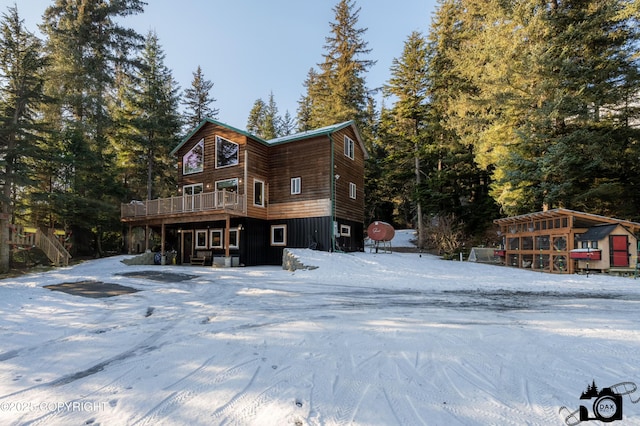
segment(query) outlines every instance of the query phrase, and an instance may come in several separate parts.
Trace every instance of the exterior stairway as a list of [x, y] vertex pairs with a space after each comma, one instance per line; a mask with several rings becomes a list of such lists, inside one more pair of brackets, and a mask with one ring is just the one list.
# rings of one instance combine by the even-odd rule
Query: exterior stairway
[[10, 245], [17, 247], [37, 247], [42, 250], [55, 266], [68, 266], [71, 256], [65, 248], [54, 236], [52, 230], [48, 235], [39, 228], [19, 225], [11, 225], [11, 232]]

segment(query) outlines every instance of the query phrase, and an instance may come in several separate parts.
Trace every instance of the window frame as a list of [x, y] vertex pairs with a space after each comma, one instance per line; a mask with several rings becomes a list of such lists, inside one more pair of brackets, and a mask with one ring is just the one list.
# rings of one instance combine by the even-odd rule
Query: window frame
[[349, 197], [354, 200], [358, 199], [357, 198], [357, 186], [355, 183], [351, 182], [349, 184]]
[[[215, 168], [218, 169], [236, 166], [240, 165], [240, 145], [237, 143], [217, 135], [215, 137]], [[235, 162], [227, 164], [221, 164], [220, 152], [219, 145], [223, 143], [227, 143], [235, 145]]]
[[[207, 249], [208, 247], [208, 231], [205, 229], [197, 229], [199, 230], [195, 230], [194, 241], [194, 245], [195, 249]], [[200, 244], [200, 235], [204, 235], [204, 244]]]
[[[213, 249], [219, 249], [224, 248], [224, 229], [220, 228], [214, 228], [216, 229], [211, 229], [210, 232], [209, 247]], [[219, 245], [213, 245], [214, 239], [213, 235], [215, 234], [219, 234]]]
[[296, 195], [301, 194], [301, 177], [295, 177], [291, 178], [291, 195]]
[[[281, 225], [271, 225], [270, 234], [270, 242], [271, 246], [286, 246], [287, 244], [287, 227], [286, 223]], [[275, 231], [278, 230], [282, 230], [282, 241], [275, 241]]]
[[345, 135], [344, 138], [344, 155], [352, 160], [356, 159], [355, 158], [355, 142], [349, 137]]
[[349, 237], [351, 236], [351, 227], [350, 225], [340, 224], [340, 236]]
[[[240, 233], [238, 228], [237, 227], [235, 228], [230, 228], [229, 231], [229, 248], [232, 249], [239, 249], [239, 243]], [[234, 240], [235, 239], [235, 243], [236, 244], [231, 244]], [[232, 238], [232, 234], [235, 235], [235, 238], [233, 237]]]
[[[265, 207], [266, 203], [265, 202], [265, 183], [264, 181], [260, 179], [254, 178], [254, 183], [253, 187], [254, 191], [253, 198], [253, 205], [259, 207]], [[256, 191], [256, 185], [259, 184], [260, 186], [260, 192]], [[259, 192], [260, 196], [260, 198], [257, 203], [256, 201], [256, 196]]]
[[[205, 142], [205, 138], [201, 138], [188, 152], [183, 155], [182, 162], [182, 174], [185, 175], [200, 173], [204, 171]], [[195, 167], [191, 168], [192, 167], [187, 168], [189, 164], [193, 164], [191, 163], [195, 163]], [[200, 153], [195, 152], [197, 148], [200, 148]], [[191, 157], [195, 157], [195, 160], [191, 160]]]

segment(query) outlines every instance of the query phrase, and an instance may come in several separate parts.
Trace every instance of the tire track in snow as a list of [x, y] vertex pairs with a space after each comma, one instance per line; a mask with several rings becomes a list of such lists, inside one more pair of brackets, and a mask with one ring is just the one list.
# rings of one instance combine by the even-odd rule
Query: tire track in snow
[[[105, 360], [96, 364], [89, 368], [65, 375], [57, 379], [30, 387], [14, 393], [1, 397], [0, 400], [11, 397], [14, 398], [19, 395], [21, 400], [30, 401], [45, 401], [50, 400], [51, 396], [47, 388], [62, 386], [66, 386], [84, 378], [91, 376], [102, 371], [110, 365], [133, 358], [134, 359], [133, 366], [120, 376], [119, 379], [125, 376], [130, 372], [136, 370], [136, 366], [141, 365], [145, 360], [137, 358], [139, 355], [153, 349], [152, 345], [177, 324], [170, 324], [156, 332], [131, 348]], [[65, 410], [60, 410], [56, 409], [45, 413], [36, 418], [29, 420], [28, 419], [30, 413], [25, 413], [18, 422], [21, 426], [33, 426], [50, 424], [53, 419], [68, 416], [77, 415], [77, 412]], [[102, 403], [106, 401], [89, 399], [88, 401], [86, 397], [81, 397], [65, 402], [69, 404], [91, 402], [98, 403]], [[108, 403], [113, 406], [113, 400]], [[42, 397], [38, 398], [39, 393]]]
[[[215, 411], [212, 416], [215, 419], [221, 419], [215, 424], [226, 424], [242, 426], [249, 424], [253, 424], [252, 419], [255, 419], [259, 411], [266, 408], [267, 405], [280, 397], [279, 402], [290, 388], [294, 387], [291, 383], [298, 383], [304, 375], [308, 373], [307, 369], [296, 366], [290, 366], [279, 371], [276, 377], [280, 379], [273, 383], [269, 380], [265, 385], [262, 385], [262, 377], [257, 370], [247, 386], [230, 400], [227, 404]], [[249, 392], [251, 388], [265, 386], [264, 389], [255, 396]], [[286, 372], [282, 378], [283, 372]], [[290, 403], [294, 404], [294, 400]]]
[[[252, 365], [257, 363], [259, 359], [252, 359], [236, 365], [220, 373], [215, 373], [212, 378], [207, 378], [207, 368], [215, 356], [208, 359], [196, 369], [167, 388], [180, 384], [180, 390], [175, 391], [151, 409], [139, 419], [132, 423], [134, 425], [140, 425], [155, 424], [168, 414], [174, 411], [183, 405], [188, 401], [196, 397], [205, 390], [224, 382], [230, 378], [239, 375]], [[259, 365], [256, 370], [259, 371]]]

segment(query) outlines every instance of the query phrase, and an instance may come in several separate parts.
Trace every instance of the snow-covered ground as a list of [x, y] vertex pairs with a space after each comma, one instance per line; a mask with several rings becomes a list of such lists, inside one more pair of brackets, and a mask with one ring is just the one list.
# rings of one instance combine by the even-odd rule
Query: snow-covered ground
[[[121, 256], [0, 281], [0, 424], [57, 425], [218, 425], [440, 425], [513, 424], [552, 425], [575, 424], [580, 417], [569, 415], [583, 405], [593, 417], [593, 399], [580, 400], [581, 395], [594, 380], [599, 389], [626, 382], [612, 390], [626, 395], [607, 400], [623, 406], [623, 424], [640, 424], [640, 390], [631, 393], [640, 381], [640, 280], [596, 275], [552, 275], [491, 265], [441, 260], [436, 257], [411, 253], [370, 253], [344, 254], [294, 250], [302, 262], [319, 268], [289, 272], [277, 267], [225, 268], [165, 266], [124, 266]], [[44, 285], [90, 280], [135, 287], [139, 292], [114, 297], [93, 299], [49, 290]], [[148, 271], [194, 276], [186, 280], [158, 281], [159, 275], [147, 276]], [[404, 245], [410, 234], [399, 231], [393, 245]]]

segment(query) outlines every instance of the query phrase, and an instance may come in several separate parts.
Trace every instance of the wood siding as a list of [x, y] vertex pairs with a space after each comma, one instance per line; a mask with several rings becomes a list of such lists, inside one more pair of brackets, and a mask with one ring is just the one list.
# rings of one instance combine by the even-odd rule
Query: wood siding
[[[269, 179], [270, 185], [269, 208], [275, 205], [285, 203], [330, 199], [330, 139], [325, 135], [320, 137], [276, 145], [270, 148], [270, 174]], [[301, 194], [291, 194], [291, 178], [301, 178]]]
[[[357, 222], [363, 222], [364, 218], [364, 159], [365, 155], [350, 127], [337, 132], [333, 135], [334, 145], [334, 159], [335, 173], [341, 176], [336, 180], [335, 195], [336, 199], [335, 216], [341, 218]], [[354, 141], [354, 159], [349, 158], [345, 154], [345, 135]], [[350, 183], [356, 184], [356, 199], [350, 197]]]
[[[236, 178], [240, 181], [244, 178], [245, 164], [245, 152], [247, 145], [247, 137], [224, 127], [211, 124], [212, 125], [205, 126], [192, 136], [189, 141], [180, 148], [175, 154], [178, 161], [178, 189], [181, 195], [183, 186], [202, 183], [204, 191], [213, 191], [216, 180], [217, 181]], [[216, 160], [215, 154], [216, 148], [216, 136], [222, 137], [239, 145], [239, 161], [238, 165], [220, 168], [215, 168]], [[183, 175], [183, 156], [197, 144], [197, 143], [204, 138], [204, 168], [202, 172]], [[242, 192], [243, 185], [239, 183], [239, 190]]]

